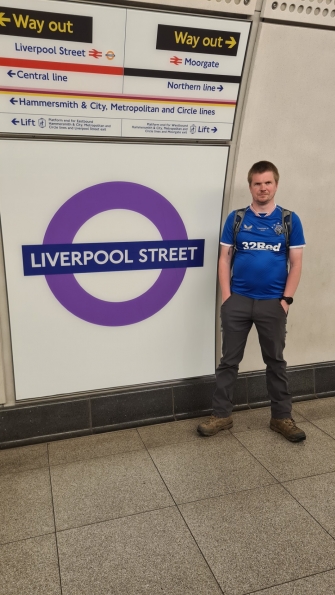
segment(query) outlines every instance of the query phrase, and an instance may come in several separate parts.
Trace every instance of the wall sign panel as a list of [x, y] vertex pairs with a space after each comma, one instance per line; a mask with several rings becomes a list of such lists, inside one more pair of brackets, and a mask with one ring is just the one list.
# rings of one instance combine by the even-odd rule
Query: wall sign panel
[[83, 391], [206, 375], [214, 373], [216, 275], [222, 199], [229, 147], [117, 144], [29, 140], [1, 140], [0, 184], [2, 189], [0, 203], [11, 328], [16, 395], [18, 400]]
[[207, 140], [222, 140], [231, 138], [236, 105], [251, 23], [243, 21], [168, 14], [119, 8], [36, 0], [7, 0], [6, 6], [0, 7], [0, 37], [1, 41], [0, 70], [0, 131], [8, 133], [108, 136], [150, 138], [187, 138]]

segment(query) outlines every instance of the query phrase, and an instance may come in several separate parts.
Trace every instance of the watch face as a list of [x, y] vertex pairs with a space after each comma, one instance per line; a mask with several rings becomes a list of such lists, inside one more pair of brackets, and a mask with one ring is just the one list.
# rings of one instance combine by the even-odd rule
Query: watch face
[[285, 297], [283, 298], [289, 306], [290, 305], [293, 303], [293, 298], [291, 297]]

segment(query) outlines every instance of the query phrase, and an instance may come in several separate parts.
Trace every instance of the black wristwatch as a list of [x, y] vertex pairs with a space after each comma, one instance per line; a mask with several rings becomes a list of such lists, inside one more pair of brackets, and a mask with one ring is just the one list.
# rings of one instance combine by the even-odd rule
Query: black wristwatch
[[282, 296], [280, 299], [280, 301], [284, 300], [288, 305], [291, 305], [293, 303], [293, 299], [292, 297]]

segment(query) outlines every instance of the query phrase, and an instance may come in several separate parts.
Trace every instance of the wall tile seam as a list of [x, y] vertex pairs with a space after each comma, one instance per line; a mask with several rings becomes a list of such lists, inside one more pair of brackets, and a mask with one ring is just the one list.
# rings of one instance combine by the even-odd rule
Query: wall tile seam
[[9, 405], [15, 403], [15, 388], [13, 362], [12, 341], [9, 314], [8, 290], [7, 285], [7, 279], [4, 256], [3, 237], [2, 229], [0, 224], [0, 274], [1, 278], [0, 291], [0, 348], [2, 369], [1, 390], [2, 394], [0, 399], [6, 406], [7, 402]]
[[268, 17], [261, 16], [261, 22], [263, 23], [275, 25], [290, 26], [301, 28], [313, 29], [320, 30], [327, 30], [331, 31], [334, 30], [335, 26], [327, 24], [315, 23], [316, 22], [297, 21], [289, 20], [285, 21], [284, 19], [276, 19]]
[[0, 322], [0, 399], [2, 404], [5, 404], [6, 400], [6, 393], [5, 372], [5, 366], [4, 353], [3, 346], [4, 344], [3, 339], [3, 335], [1, 321]]
[[92, 413], [91, 400], [92, 399], [88, 398], [88, 412], [89, 424], [89, 428], [92, 432]]
[[176, 420], [175, 407], [175, 397], [176, 399], [174, 392], [174, 388], [173, 386], [171, 391], [172, 393], [172, 414], [174, 419]]

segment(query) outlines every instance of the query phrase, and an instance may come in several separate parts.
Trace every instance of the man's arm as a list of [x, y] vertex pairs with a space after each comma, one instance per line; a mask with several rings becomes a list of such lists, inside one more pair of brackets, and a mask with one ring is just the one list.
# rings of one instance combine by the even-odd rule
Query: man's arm
[[230, 280], [231, 282], [231, 263], [233, 252], [233, 246], [222, 245], [220, 254], [218, 272], [219, 276], [219, 280], [222, 296], [222, 303], [226, 301], [230, 297], [231, 293]]
[[[285, 288], [284, 293], [285, 296], [293, 297], [298, 287], [301, 275], [302, 266], [303, 248], [293, 248], [289, 250], [289, 271]], [[280, 301], [285, 311], [287, 312], [289, 308], [285, 301]]]

